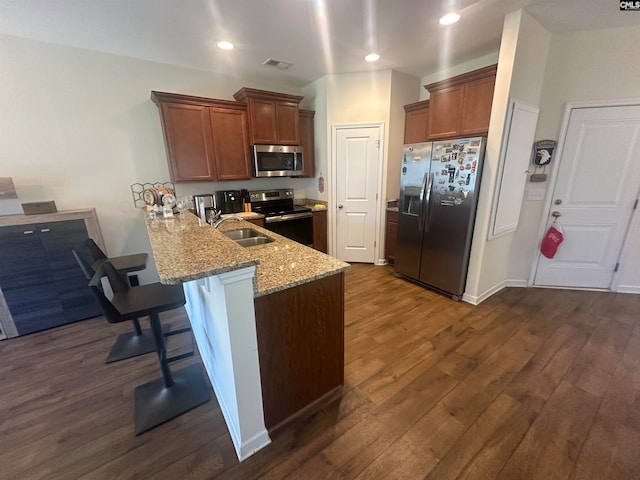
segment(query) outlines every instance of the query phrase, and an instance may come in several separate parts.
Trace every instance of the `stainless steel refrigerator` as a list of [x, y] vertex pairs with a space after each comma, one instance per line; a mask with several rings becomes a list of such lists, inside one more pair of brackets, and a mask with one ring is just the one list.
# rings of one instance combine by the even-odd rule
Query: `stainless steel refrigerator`
[[459, 300], [464, 292], [476, 210], [479, 185], [486, 142], [484, 136], [406, 145], [403, 149], [401, 172], [398, 231], [395, 267], [397, 273]]

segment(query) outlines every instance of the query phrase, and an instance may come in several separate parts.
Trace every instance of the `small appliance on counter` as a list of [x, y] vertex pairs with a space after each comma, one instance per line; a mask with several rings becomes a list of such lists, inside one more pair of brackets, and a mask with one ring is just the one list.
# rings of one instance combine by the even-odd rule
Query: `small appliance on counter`
[[242, 212], [243, 209], [242, 204], [242, 199], [240, 190], [228, 190], [224, 191], [216, 191], [216, 202], [215, 206], [220, 210], [222, 214], [228, 214], [233, 213]]
[[206, 216], [207, 212], [207, 209], [212, 209], [216, 207], [215, 199], [213, 194], [199, 194], [193, 196], [194, 207], [196, 215], [202, 220], [206, 222], [207, 220]]

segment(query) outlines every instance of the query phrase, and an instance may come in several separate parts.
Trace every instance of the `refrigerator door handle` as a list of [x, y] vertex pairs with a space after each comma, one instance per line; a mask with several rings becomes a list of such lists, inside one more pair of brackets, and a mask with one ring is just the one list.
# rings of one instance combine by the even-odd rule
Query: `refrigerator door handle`
[[431, 173], [429, 177], [429, 183], [427, 188], [426, 201], [426, 218], [424, 228], [424, 232], [428, 231], [429, 227], [430, 213], [430, 202], [431, 192], [435, 175], [434, 173]]
[[418, 229], [421, 233], [424, 227], [423, 222], [423, 215], [424, 199], [426, 184], [427, 182], [428, 172], [425, 172], [421, 186], [419, 197], [419, 206], [420, 204], [418, 219]]

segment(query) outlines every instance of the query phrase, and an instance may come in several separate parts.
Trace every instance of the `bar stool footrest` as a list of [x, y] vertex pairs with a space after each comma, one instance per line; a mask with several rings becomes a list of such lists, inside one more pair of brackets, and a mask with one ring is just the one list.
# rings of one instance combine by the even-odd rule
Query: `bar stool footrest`
[[[107, 364], [127, 359], [154, 352], [156, 352], [156, 345], [151, 328], [142, 329], [142, 335], [136, 335], [135, 332], [123, 333], [118, 336], [107, 357], [105, 363]], [[169, 325], [162, 325], [164, 336], [169, 332]]]
[[166, 387], [162, 378], [153, 381], [136, 388], [134, 393], [135, 399], [135, 434], [139, 435], [176, 417], [191, 410], [196, 407], [207, 402], [211, 399], [211, 390], [200, 365], [196, 363], [172, 373], [174, 384], [170, 387]]
[[191, 357], [194, 355], [194, 351], [190, 351], [192, 352], [187, 352], [183, 354], [177, 355], [173, 357], [167, 358], [166, 361], [167, 363], [171, 363], [187, 358]]

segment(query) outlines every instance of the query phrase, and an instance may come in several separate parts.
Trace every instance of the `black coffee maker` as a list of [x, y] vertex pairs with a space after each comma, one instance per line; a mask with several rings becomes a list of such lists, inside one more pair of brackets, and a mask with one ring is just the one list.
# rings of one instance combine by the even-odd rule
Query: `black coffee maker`
[[240, 212], [243, 210], [241, 192], [238, 190], [228, 190], [224, 191], [216, 191], [216, 206], [223, 214], [227, 214]]

